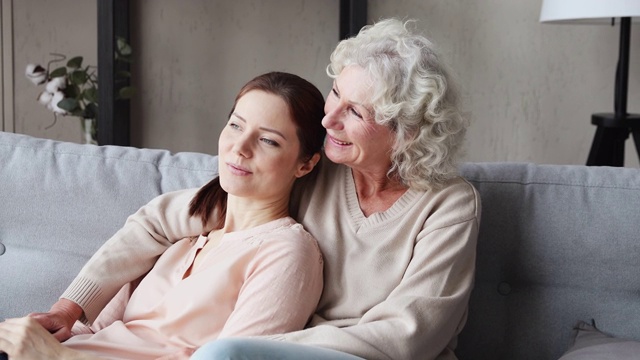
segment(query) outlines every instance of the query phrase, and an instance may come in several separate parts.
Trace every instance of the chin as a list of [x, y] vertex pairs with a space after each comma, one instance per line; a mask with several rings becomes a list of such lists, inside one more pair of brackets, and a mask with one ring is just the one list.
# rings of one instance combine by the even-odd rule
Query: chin
[[334, 163], [348, 165], [349, 161], [343, 156], [341, 156], [336, 154], [332, 151], [331, 150], [327, 151], [325, 149], [325, 155], [328, 159]]

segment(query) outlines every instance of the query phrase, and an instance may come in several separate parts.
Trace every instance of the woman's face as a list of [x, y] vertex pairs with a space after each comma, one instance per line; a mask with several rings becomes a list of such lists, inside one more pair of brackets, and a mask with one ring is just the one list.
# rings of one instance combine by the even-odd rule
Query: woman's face
[[385, 172], [391, 167], [391, 152], [394, 141], [394, 134], [388, 127], [375, 123], [370, 99], [371, 79], [365, 70], [357, 65], [345, 67], [335, 80], [331, 91], [327, 98], [325, 105], [325, 116], [321, 124], [328, 130], [324, 146], [327, 157], [334, 162], [347, 165], [357, 170], [366, 171], [380, 171]]
[[304, 175], [311, 170], [300, 158], [300, 144], [296, 131], [296, 127], [290, 116], [287, 105], [279, 96], [258, 90], [250, 90], [238, 100], [235, 109], [219, 137], [219, 175], [222, 188], [230, 194], [254, 199], [275, 200], [288, 196], [295, 179]]

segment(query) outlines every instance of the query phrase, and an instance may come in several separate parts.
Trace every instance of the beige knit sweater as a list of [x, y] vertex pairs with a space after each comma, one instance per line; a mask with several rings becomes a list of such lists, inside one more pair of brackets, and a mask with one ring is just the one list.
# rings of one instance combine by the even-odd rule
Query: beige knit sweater
[[[299, 184], [292, 198], [292, 213], [318, 241], [325, 259], [324, 290], [316, 313], [306, 330], [271, 337], [281, 340], [336, 349], [368, 359], [455, 359], [453, 352], [458, 334], [464, 325], [469, 297], [473, 285], [476, 245], [480, 216], [480, 198], [472, 185], [460, 178], [454, 178], [438, 191], [423, 192], [410, 189], [386, 211], [365, 217], [360, 209], [350, 168], [323, 160], [318, 176]], [[161, 195], [130, 217], [123, 228], [118, 232], [95, 254], [63, 295], [81, 305], [88, 321], [93, 321], [103, 307], [122, 285], [139, 277], [151, 268], [157, 257], [173, 241], [202, 233], [203, 229], [200, 219], [189, 219], [187, 205], [198, 189], [192, 189]]]

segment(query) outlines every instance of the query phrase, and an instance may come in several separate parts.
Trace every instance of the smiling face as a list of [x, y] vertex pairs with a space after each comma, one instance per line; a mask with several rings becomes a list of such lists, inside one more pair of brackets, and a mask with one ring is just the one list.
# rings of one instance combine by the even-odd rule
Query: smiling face
[[374, 115], [370, 100], [370, 91], [372, 82], [366, 71], [358, 66], [352, 65], [344, 68], [335, 80], [331, 91], [327, 98], [325, 105], [325, 116], [321, 124], [328, 130], [325, 142], [325, 153], [329, 159], [336, 163], [347, 165], [356, 170], [385, 172], [391, 167], [391, 152], [394, 141], [394, 134], [388, 127], [377, 124], [374, 120]]
[[277, 201], [289, 196], [294, 180], [308, 173], [314, 167], [300, 158], [300, 145], [295, 126], [286, 103], [279, 96], [259, 90], [251, 90], [238, 99], [235, 108], [219, 137], [219, 174], [221, 187], [231, 195], [258, 200]]

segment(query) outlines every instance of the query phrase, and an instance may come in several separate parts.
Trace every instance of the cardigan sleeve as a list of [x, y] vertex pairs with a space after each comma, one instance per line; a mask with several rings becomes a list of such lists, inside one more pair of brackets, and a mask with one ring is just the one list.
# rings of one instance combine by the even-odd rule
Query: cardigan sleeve
[[468, 302], [473, 285], [475, 264], [476, 244], [479, 222], [479, 198], [476, 198], [476, 213], [467, 218], [446, 226], [425, 226], [415, 242], [413, 256], [402, 279], [385, 300], [366, 311], [355, 325], [340, 327], [328, 324], [314, 326], [304, 330], [270, 337], [273, 339], [329, 348], [369, 359], [455, 359], [453, 352], [456, 336], [462, 329], [466, 320]]
[[294, 228], [275, 232], [274, 237], [263, 242], [249, 266], [235, 306], [219, 337], [251, 336], [281, 333], [303, 329], [316, 309], [323, 287], [323, 262], [320, 250], [314, 238], [298, 225]]
[[188, 205], [198, 189], [187, 189], [164, 194], [157, 197], [128, 218], [123, 227], [110, 238], [89, 260], [61, 297], [73, 301], [82, 307], [84, 312], [82, 320], [90, 324], [94, 321], [100, 312], [123, 286], [147, 273], [153, 266], [159, 256], [176, 241], [191, 236], [196, 236], [206, 231], [200, 219], [188, 214]]

